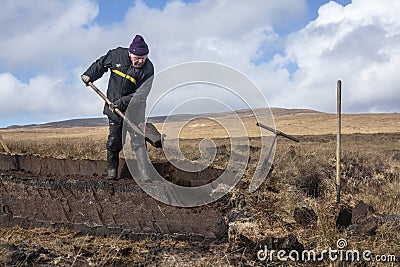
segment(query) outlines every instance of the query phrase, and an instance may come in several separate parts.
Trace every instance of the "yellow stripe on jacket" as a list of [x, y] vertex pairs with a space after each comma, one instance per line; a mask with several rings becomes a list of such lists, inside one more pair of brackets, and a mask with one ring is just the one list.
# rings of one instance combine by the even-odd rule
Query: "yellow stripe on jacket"
[[118, 70], [114, 69], [112, 71], [117, 74], [129, 80], [133, 83], [136, 84], [136, 80], [132, 77]]

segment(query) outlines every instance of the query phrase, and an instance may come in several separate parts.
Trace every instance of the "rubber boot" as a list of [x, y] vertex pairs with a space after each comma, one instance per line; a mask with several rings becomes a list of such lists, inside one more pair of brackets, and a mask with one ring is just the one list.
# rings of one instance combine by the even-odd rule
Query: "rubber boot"
[[137, 165], [140, 177], [143, 182], [150, 182], [154, 180], [149, 176], [149, 170], [148, 161], [147, 150], [145, 146], [141, 146], [137, 148], [135, 152], [136, 155]]
[[108, 173], [108, 180], [114, 180], [114, 181], [118, 180], [118, 173], [119, 157], [119, 153], [116, 153], [109, 150], [107, 150], [107, 155]]
[[108, 168], [108, 178], [106, 179], [110, 180], [114, 180], [114, 181], [118, 180], [118, 173], [117, 169], [113, 168]]

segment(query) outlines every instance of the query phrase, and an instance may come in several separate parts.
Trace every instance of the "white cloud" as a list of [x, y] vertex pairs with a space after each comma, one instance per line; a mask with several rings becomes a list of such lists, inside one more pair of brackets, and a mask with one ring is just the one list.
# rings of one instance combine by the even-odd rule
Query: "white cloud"
[[96, 114], [101, 115], [102, 102], [89, 88], [87, 89], [79, 83], [67, 84], [62, 77], [58, 78], [42, 76], [37, 76], [31, 79], [26, 84], [20, 81], [10, 73], [2, 73], [0, 76], [0, 83], [2, 87], [2, 95], [0, 109], [0, 113], [2, 117], [7, 118], [16, 114], [27, 114], [33, 119], [40, 121], [53, 120], [73, 117], [74, 116], [88, 116]]
[[340, 78], [343, 82], [343, 101], [346, 112], [366, 112], [375, 110], [388, 111], [399, 111], [400, 91], [397, 86], [400, 82], [400, 76], [394, 71], [400, 67], [400, 49], [398, 45], [400, 38], [400, 3], [389, 1], [353, 0], [353, 3], [343, 7], [333, 1], [319, 8], [319, 15], [317, 19], [311, 22], [302, 30], [291, 35], [286, 46], [287, 60], [295, 61], [300, 69], [294, 74], [293, 81], [297, 92], [303, 97], [305, 106], [334, 112], [335, 102], [334, 93], [336, 80]]
[[[334, 112], [336, 80], [342, 78], [344, 111], [349, 112], [386, 111], [398, 111], [400, 76], [395, 72], [400, 66], [399, 46], [400, 36], [400, 3], [389, 0], [356, 0], [344, 7], [332, 1], [321, 7], [317, 18], [302, 29], [287, 36], [277, 33], [275, 26], [294, 23], [304, 16], [307, 9], [305, 0], [253, 1], [251, 5], [235, 1], [217, 0], [203, 0], [188, 4], [178, 1], [169, 1], [163, 10], [149, 8], [143, 1], [134, 1], [121, 22], [101, 27], [95, 20], [99, 13], [98, 3], [88, 0], [44, 0], [38, 5], [28, 5], [25, 0], [3, 1], [0, 13], [0, 24], [2, 28], [0, 35], [0, 117], [11, 116], [31, 112], [40, 120], [70, 117], [97, 116], [101, 114], [101, 102], [95, 94], [82, 85], [79, 76], [93, 61], [109, 49], [119, 46], [128, 46], [135, 33], [143, 34], [150, 47], [150, 57], [158, 71], [175, 64], [198, 60], [214, 61], [232, 66], [250, 77], [264, 92], [271, 105], [291, 108], [304, 107]], [[270, 48], [285, 51], [268, 59]], [[107, 82], [105, 78], [96, 83], [104, 90]], [[11, 98], [16, 100], [12, 108], [2, 108], [9, 103]], [[293, 67], [297, 67], [297, 71], [291, 74]]]
[[[77, 1], [45, 0], [40, 2], [40, 4], [30, 4], [25, 1], [18, 0], [14, 1], [6, 1], [0, 12], [0, 16], [4, 16], [0, 21], [2, 28], [0, 47], [0, 51], [1, 68], [16, 71], [23, 69], [34, 69], [47, 71], [57, 69], [62, 69], [66, 62], [71, 63], [72, 60], [77, 60], [81, 56], [85, 57], [85, 52], [90, 51], [90, 47], [98, 47], [98, 41], [101, 30], [91, 23], [98, 14], [98, 6], [90, 1]], [[90, 26], [90, 31], [86, 28]]]
[[139, 25], [139, 31], [145, 32], [153, 49], [153, 54], [159, 66], [163, 68], [175, 64], [195, 60], [205, 60], [216, 61], [242, 68], [251, 61], [256, 54], [258, 48], [268, 39], [276, 39], [276, 34], [271, 25], [281, 19], [277, 14], [284, 14], [295, 17], [302, 13], [305, 6], [304, 1], [254, 1], [250, 6], [239, 2], [205, 0], [194, 4], [186, 5], [177, 1], [169, 3], [162, 12], [157, 11], [149, 12], [147, 7], [139, 2], [136, 6], [129, 11], [126, 18], [125, 25]]

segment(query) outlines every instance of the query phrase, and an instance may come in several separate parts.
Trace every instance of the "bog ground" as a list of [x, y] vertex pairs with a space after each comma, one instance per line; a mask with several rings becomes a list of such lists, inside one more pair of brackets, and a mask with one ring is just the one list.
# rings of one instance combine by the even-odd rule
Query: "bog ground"
[[[258, 130], [252, 118], [244, 115], [243, 119], [249, 131], [251, 156], [243, 178], [224, 200], [231, 215], [227, 220], [227, 236], [209, 243], [204, 240], [185, 240], [171, 236], [154, 236], [137, 241], [125, 239], [120, 236], [103, 237], [88, 235], [76, 230], [47, 228], [24, 229], [17, 227], [0, 229], [0, 263], [7, 266], [138, 266], [259, 266], [395, 266], [400, 264], [400, 114], [343, 115], [342, 159], [342, 205], [336, 205], [335, 180], [336, 121], [335, 115], [315, 112], [293, 112], [282, 110], [274, 112], [277, 129], [300, 138], [300, 144], [279, 137], [278, 141], [273, 170], [258, 190], [252, 194], [248, 193], [248, 186], [260, 152], [259, 140], [251, 133]], [[1, 129], [0, 133], [13, 153], [60, 159], [78, 159], [105, 160], [106, 127], [87, 127], [53, 128], [30, 127], [26, 128]], [[198, 142], [205, 137], [214, 138], [218, 149], [216, 159], [212, 164], [213, 168], [223, 170], [231, 152], [228, 140], [220, 127], [206, 120], [193, 122], [182, 133], [181, 149], [186, 157], [194, 159], [199, 157]], [[276, 256], [264, 260], [257, 257], [258, 252], [266, 247], [277, 250], [294, 251], [315, 251], [317, 259], [280, 261]], [[338, 249], [337, 240], [345, 240], [348, 245], [342, 249], [362, 252], [371, 250], [370, 261], [360, 256], [360, 260], [332, 260], [322, 254], [323, 250]], [[166, 161], [165, 156], [154, 148], [148, 148], [152, 163], [163, 165]], [[2, 171], [2, 175], [16, 178], [19, 174]], [[8, 211], [2, 205], [2, 216]]]

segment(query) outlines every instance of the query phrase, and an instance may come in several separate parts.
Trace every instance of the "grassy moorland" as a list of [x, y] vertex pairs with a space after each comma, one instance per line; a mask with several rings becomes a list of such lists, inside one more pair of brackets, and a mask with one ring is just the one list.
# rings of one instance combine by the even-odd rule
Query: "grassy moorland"
[[[335, 249], [340, 238], [347, 239], [347, 249], [362, 251], [371, 250], [374, 256], [396, 255], [400, 261], [400, 221], [379, 222], [374, 232], [363, 234], [336, 228], [336, 220], [340, 206], [336, 204], [335, 175], [336, 128], [334, 115], [319, 113], [275, 116], [277, 129], [300, 138], [300, 144], [278, 137], [273, 170], [258, 190], [251, 194], [246, 191], [259, 157], [260, 145], [257, 138], [250, 138], [251, 153], [245, 176], [233, 192], [233, 200], [240, 202], [235, 208], [242, 210], [245, 215], [230, 222], [229, 238], [226, 242], [210, 244], [164, 239], [135, 242], [116, 238], [104, 238], [88, 236], [69, 230], [55, 230], [43, 229], [25, 230], [17, 228], [0, 230], [0, 263], [5, 265], [13, 263], [22, 266], [34, 264], [69, 266], [138, 266], [256, 266], [260, 265], [277, 266], [399, 266], [399, 263], [370, 261], [348, 262], [330, 261], [318, 262], [274, 261], [276, 265], [258, 260], [256, 256], [257, 251], [249, 244], [249, 240], [255, 244], [269, 237], [283, 237], [293, 233], [305, 249], [313, 249], [319, 253], [329, 248]], [[343, 115], [342, 160], [342, 205], [353, 207], [361, 200], [373, 207], [377, 216], [387, 215], [400, 216], [400, 114], [395, 114]], [[27, 153], [64, 158], [105, 159], [105, 142], [107, 135], [107, 127], [82, 127], [78, 128], [34, 128], [4, 129], [0, 131], [13, 153]], [[224, 137], [225, 131], [210, 123], [195, 121], [198, 125], [182, 132], [183, 139], [180, 145], [183, 152], [189, 158], [199, 157], [198, 140], [205, 137], [215, 138], [218, 151], [215, 166], [223, 167], [230, 154], [229, 140]], [[313, 209], [318, 217], [317, 223], [310, 227], [305, 227], [296, 222], [293, 215], [295, 209], [303, 207]], [[149, 154], [152, 161], [163, 161], [165, 156], [157, 149], [149, 148]], [[14, 251], [35, 251], [41, 256], [20, 258]], [[246, 122], [250, 133], [255, 122], [249, 118]], [[156, 125], [161, 130], [163, 125]], [[44, 250], [38, 252], [41, 246]]]

